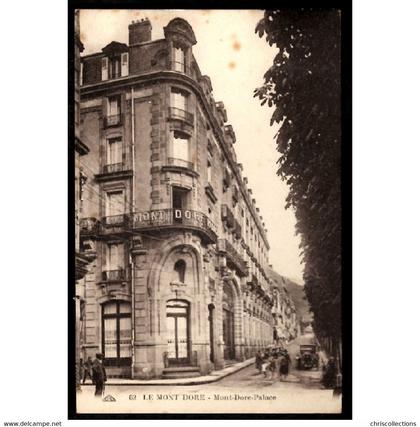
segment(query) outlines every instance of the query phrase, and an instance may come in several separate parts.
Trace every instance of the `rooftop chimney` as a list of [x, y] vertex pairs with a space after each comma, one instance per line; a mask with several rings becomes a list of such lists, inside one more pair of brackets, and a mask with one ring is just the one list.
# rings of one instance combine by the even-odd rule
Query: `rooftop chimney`
[[134, 21], [128, 26], [129, 32], [129, 45], [131, 46], [140, 43], [151, 41], [151, 35], [152, 27], [150, 22], [148, 18]]

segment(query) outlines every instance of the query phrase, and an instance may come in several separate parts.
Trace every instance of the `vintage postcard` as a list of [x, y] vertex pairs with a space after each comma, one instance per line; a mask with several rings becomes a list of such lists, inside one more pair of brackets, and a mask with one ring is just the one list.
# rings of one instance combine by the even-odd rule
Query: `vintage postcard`
[[350, 67], [343, 65], [343, 35], [349, 37], [348, 10], [311, 8], [281, 9], [275, 10], [241, 9], [186, 9], [69, 8], [69, 22], [74, 23], [74, 42], [70, 54], [72, 96], [69, 119], [74, 122], [71, 180], [74, 184], [74, 216], [70, 222], [75, 231], [70, 307], [71, 384], [69, 417], [73, 418], [95, 416], [198, 415], [264, 416], [351, 417], [351, 335], [343, 331], [352, 314], [341, 302], [346, 291], [346, 305], [351, 303], [351, 266], [344, 265], [344, 246], [349, 250], [351, 235], [343, 233], [343, 211], [351, 212], [350, 192], [351, 140], [343, 141], [344, 105], [349, 112], [351, 91], [343, 83], [343, 71], [351, 84]]

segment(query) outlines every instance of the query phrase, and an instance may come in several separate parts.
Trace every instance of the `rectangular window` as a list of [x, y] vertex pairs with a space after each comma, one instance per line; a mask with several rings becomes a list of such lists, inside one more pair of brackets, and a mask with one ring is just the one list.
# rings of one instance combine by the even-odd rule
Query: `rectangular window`
[[121, 107], [121, 97], [119, 96], [113, 96], [108, 98], [107, 111], [108, 118], [110, 116], [115, 116], [120, 115]]
[[181, 132], [176, 131], [172, 131], [172, 140], [173, 158], [175, 159], [182, 160], [188, 162], [190, 161], [189, 148], [189, 136]]
[[186, 54], [185, 50], [179, 47], [175, 47], [174, 50], [174, 59], [175, 63], [174, 66], [174, 70], [177, 71], [185, 73], [186, 71]]
[[109, 78], [116, 78], [121, 77], [121, 61], [120, 57], [118, 57], [110, 60], [109, 61]]
[[174, 88], [171, 92], [171, 106], [178, 109], [185, 111], [187, 111], [187, 98], [186, 94], [182, 93], [182, 92], [175, 89]]
[[210, 161], [207, 161], [207, 182], [210, 183], [211, 183], [212, 179], [212, 166]]
[[107, 193], [106, 202], [106, 217], [124, 214], [125, 210], [124, 198], [124, 194], [121, 190], [120, 192], [117, 192]]
[[102, 72], [101, 76], [102, 81], [107, 80], [108, 80], [109, 76], [108, 78], [108, 59], [107, 57], [103, 57], [101, 62], [102, 66]]
[[121, 56], [121, 76], [127, 76], [129, 73], [129, 65], [128, 59], [129, 61], [129, 56], [128, 52], [126, 53], [122, 53]]
[[118, 243], [116, 244], [111, 244], [107, 245], [107, 270], [119, 270], [124, 268], [124, 243]]
[[112, 138], [107, 141], [107, 165], [113, 165], [122, 163], [122, 143], [121, 138]]

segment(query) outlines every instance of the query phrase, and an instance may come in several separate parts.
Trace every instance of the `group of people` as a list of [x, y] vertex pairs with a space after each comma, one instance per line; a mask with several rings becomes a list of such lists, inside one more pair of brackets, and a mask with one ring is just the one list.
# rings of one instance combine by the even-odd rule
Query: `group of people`
[[281, 381], [286, 380], [289, 372], [291, 361], [290, 357], [286, 349], [278, 349], [274, 348], [274, 349], [259, 350], [256, 355], [256, 360], [255, 365], [260, 374], [263, 374], [266, 379], [274, 380], [278, 378]]
[[86, 358], [88, 359], [83, 363], [83, 376], [82, 383], [85, 384], [86, 379], [90, 378], [92, 382], [95, 386], [95, 396], [101, 397], [103, 393], [107, 379], [106, 371], [103, 365], [104, 354], [100, 353], [96, 353], [96, 358], [92, 361], [91, 357]]

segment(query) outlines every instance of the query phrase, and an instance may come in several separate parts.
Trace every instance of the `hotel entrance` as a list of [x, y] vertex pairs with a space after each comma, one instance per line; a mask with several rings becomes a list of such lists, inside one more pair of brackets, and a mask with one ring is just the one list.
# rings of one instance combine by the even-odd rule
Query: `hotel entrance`
[[231, 360], [235, 359], [234, 334], [234, 298], [230, 284], [225, 283], [223, 289], [223, 330], [224, 352], [224, 360]]
[[190, 362], [189, 337], [190, 333], [189, 320], [189, 305], [187, 302], [179, 300], [171, 300], [167, 302], [166, 315], [167, 334], [168, 352], [168, 361], [170, 366], [188, 366]]

